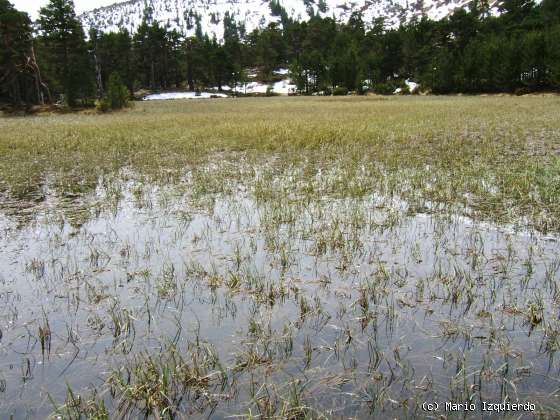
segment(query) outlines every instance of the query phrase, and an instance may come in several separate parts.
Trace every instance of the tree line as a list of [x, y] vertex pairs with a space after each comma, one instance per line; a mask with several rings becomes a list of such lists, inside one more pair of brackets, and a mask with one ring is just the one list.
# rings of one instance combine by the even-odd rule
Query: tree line
[[403, 23], [397, 28], [388, 28], [382, 18], [366, 23], [360, 13], [353, 13], [346, 24], [314, 14], [312, 7], [308, 8], [309, 20], [300, 22], [291, 19], [276, 0], [271, 0], [270, 9], [280, 20], [246, 34], [245, 28], [226, 12], [223, 20], [224, 35], [221, 41], [204, 34], [197, 19], [194, 36], [185, 36], [183, 32], [163, 26], [153, 19], [149, 7], [136, 33], [132, 34], [125, 29], [107, 33], [92, 28], [86, 36], [71, 0], [52, 0], [39, 11], [39, 18], [33, 24], [27, 14], [19, 11], [7, 0], [0, 0], [0, 102], [18, 105], [51, 103], [62, 99], [68, 106], [85, 105], [107, 95], [107, 89], [122, 84], [130, 94], [139, 89], [198, 88], [232, 86], [248, 81], [247, 69], [258, 69], [261, 81], [272, 80], [276, 68], [287, 68], [300, 93], [329, 92], [340, 89], [362, 93], [368, 90], [383, 94], [391, 93], [407, 79], [415, 80], [425, 89], [437, 93], [527, 92], [560, 89], [560, 0], [543, 0], [539, 5], [531, 0], [503, 0], [499, 5], [500, 14], [494, 17], [486, 0], [473, 0], [467, 10], [459, 9], [446, 18], [436, 21], [421, 17]]

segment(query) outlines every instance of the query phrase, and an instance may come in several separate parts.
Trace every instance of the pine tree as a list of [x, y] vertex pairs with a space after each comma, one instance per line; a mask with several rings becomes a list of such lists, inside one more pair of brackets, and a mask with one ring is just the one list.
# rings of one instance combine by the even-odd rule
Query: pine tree
[[40, 71], [35, 59], [31, 26], [30, 20], [28, 15], [15, 9], [8, 0], [0, 0], [0, 100], [17, 105], [36, 103], [44, 103], [44, 93], [48, 94], [48, 90], [42, 80]]
[[548, 30], [546, 37], [546, 52], [545, 59], [548, 72], [548, 78], [547, 82], [550, 87], [557, 90], [560, 90], [560, 24], [557, 24]]
[[73, 0], [50, 0], [47, 6], [40, 9], [38, 22], [40, 31], [41, 61], [45, 68], [47, 77], [57, 92], [63, 94], [66, 104], [73, 107], [79, 100], [86, 101], [92, 96], [93, 92], [94, 69], [89, 57], [83, 29], [75, 13]]
[[[133, 93], [134, 81], [134, 74], [132, 52], [132, 39], [129, 33], [126, 29], [122, 29], [118, 32], [102, 33], [97, 35], [95, 50], [101, 73], [102, 85], [106, 88], [109, 78], [112, 73], [117, 73], [125, 83], [130, 93]], [[93, 43], [94, 38], [90, 35], [90, 43]]]
[[115, 72], [110, 75], [108, 82], [106, 95], [98, 102], [97, 106], [100, 111], [105, 112], [111, 110], [116, 110], [121, 109], [127, 106], [129, 101], [129, 93], [127, 87], [123, 84], [120, 75]]
[[237, 85], [241, 80], [242, 67], [243, 63], [241, 40], [240, 34], [236, 23], [233, 17], [231, 17], [227, 11], [223, 19], [224, 29], [224, 43], [223, 47], [227, 65], [225, 69], [225, 77], [224, 82], [227, 84]]
[[152, 89], [167, 88], [170, 84], [169, 80], [170, 48], [169, 33], [156, 22], [149, 24], [147, 20], [144, 20], [133, 38], [133, 48], [137, 73], [140, 82], [143, 86]]

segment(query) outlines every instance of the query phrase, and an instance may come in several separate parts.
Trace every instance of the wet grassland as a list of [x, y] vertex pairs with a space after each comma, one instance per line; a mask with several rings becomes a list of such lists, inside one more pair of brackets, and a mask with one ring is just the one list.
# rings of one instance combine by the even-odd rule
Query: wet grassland
[[[406, 418], [445, 415], [450, 418], [479, 417], [484, 403], [533, 403], [534, 413], [482, 413], [486, 416], [552, 417], [560, 414], [560, 242], [560, 99], [556, 97], [418, 97], [401, 98], [349, 97], [345, 98], [257, 98], [137, 103], [131, 110], [106, 115], [72, 114], [0, 119], [0, 417], [29, 418], [261, 418]], [[426, 402], [475, 404], [476, 411], [426, 413]]]

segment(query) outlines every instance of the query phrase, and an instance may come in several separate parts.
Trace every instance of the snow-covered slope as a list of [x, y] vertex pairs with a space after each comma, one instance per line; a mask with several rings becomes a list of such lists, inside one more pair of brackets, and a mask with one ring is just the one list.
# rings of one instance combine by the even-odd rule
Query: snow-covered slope
[[[226, 12], [245, 27], [247, 33], [258, 27], [263, 27], [272, 22], [279, 22], [280, 18], [274, 15], [271, 9], [269, 0], [129, 0], [82, 14], [81, 18], [86, 30], [93, 26], [106, 31], [115, 31], [122, 27], [134, 32], [141, 22], [148, 8], [152, 10], [152, 18], [168, 28], [175, 28], [186, 35], [191, 35], [195, 33], [197, 21], [199, 21], [202, 31], [221, 39], [223, 35], [223, 19]], [[401, 21], [408, 20], [415, 16], [425, 15], [433, 19], [441, 19], [457, 8], [466, 6], [470, 0], [287, 0], [277, 0], [290, 16], [298, 20], [308, 20], [310, 12], [326, 17], [334, 17], [338, 21], [346, 22], [354, 11], [362, 11], [364, 22], [371, 23], [375, 17], [384, 17], [387, 26], [397, 26]]]

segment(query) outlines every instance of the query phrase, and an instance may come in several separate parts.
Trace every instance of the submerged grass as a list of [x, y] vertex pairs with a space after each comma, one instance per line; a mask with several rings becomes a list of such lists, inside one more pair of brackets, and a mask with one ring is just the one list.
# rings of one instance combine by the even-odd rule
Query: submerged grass
[[[287, 98], [139, 103], [134, 109], [109, 115], [80, 114], [0, 119], [0, 416], [19, 418], [281, 418], [424, 418], [429, 415], [454, 418], [481, 417], [482, 402], [530, 402], [535, 404], [534, 417], [557, 417], [560, 411], [557, 389], [560, 369], [560, 259], [558, 255], [560, 232], [560, 126], [558, 97], [464, 97], [394, 98]], [[475, 412], [424, 412], [425, 401], [477, 404]]]

